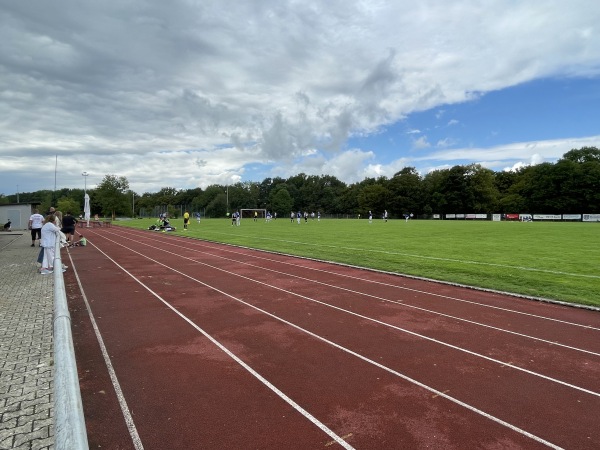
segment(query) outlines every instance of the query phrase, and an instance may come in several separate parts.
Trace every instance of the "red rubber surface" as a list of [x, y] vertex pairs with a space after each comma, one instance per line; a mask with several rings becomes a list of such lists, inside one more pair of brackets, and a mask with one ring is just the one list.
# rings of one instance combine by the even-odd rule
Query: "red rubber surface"
[[[134, 447], [83, 299], [87, 299], [144, 449], [235, 448], [279, 449], [340, 448], [336, 436], [350, 447], [365, 449], [398, 448], [546, 448], [550, 446], [581, 449], [600, 447], [600, 312], [537, 302], [335, 265], [189, 239], [168, 234], [115, 227], [86, 231], [89, 246], [69, 250], [72, 268], [65, 273], [90, 448], [128, 449]], [[209, 335], [263, 378], [263, 382], [213, 342]], [[264, 384], [268, 381], [281, 395]]]

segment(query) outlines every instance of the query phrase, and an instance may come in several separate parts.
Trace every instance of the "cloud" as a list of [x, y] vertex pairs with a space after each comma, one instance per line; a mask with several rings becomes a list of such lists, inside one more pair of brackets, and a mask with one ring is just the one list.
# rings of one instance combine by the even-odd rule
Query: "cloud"
[[417, 149], [424, 149], [430, 147], [431, 145], [428, 141], [427, 137], [425, 135], [413, 140], [413, 147]]
[[[477, 162], [495, 170], [504, 170], [508, 161], [513, 165], [534, 165], [546, 161], [550, 162], [558, 160], [567, 152], [575, 148], [597, 145], [600, 140], [600, 135], [582, 138], [564, 139], [515, 143], [485, 148], [461, 148], [436, 151], [426, 155], [420, 155], [416, 158], [411, 159], [412, 163], [421, 164], [427, 161], [449, 161], [455, 164], [466, 164]], [[523, 162], [524, 156], [528, 162]]]
[[[125, 175], [135, 190], [157, 190], [166, 184], [182, 188], [201, 186], [233, 177], [245, 177], [257, 166], [289, 173], [289, 167], [319, 167], [350, 181], [358, 174], [387, 173], [392, 161], [411, 161], [410, 149], [400, 157], [378, 159], [380, 150], [347, 149], [349, 138], [375, 135], [415, 112], [436, 108], [441, 118], [452, 103], [476, 100], [487, 92], [546, 76], [597, 76], [600, 71], [598, 36], [599, 6], [584, 0], [512, 3], [509, 9], [504, 2], [439, 1], [428, 0], [408, 9], [403, 2], [315, 1], [284, 3], [273, 0], [230, 4], [214, 0], [199, 2], [87, 2], [75, 4], [62, 0], [39, 2], [7, 2], [0, 13], [4, 25], [0, 29], [0, 168], [4, 174], [0, 192], [12, 192], [18, 178], [22, 188], [33, 190], [53, 185], [55, 156], [60, 159], [60, 185], [73, 186], [80, 182], [81, 172]], [[425, 135], [413, 141], [417, 150], [430, 147]], [[456, 157], [482, 153], [465, 149], [453, 151]]]

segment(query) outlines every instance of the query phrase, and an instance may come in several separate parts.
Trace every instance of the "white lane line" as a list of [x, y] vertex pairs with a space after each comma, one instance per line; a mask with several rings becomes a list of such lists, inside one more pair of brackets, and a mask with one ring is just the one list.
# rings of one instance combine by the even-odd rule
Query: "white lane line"
[[[310, 283], [317, 284], [390, 303], [403, 307], [414, 309], [478, 326], [540, 342], [600, 357], [600, 353], [529, 335], [505, 329], [459, 317], [424, 308], [409, 304], [403, 301], [398, 301], [354, 290], [289, 273], [256, 265], [242, 260], [235, 260], [236, 263], [245, 265], [266, 271], [287, 276], [292, 278], [296, 278]], [[218, 254], [203, 252], [203, 256], [207, 254], [221, 259], [228, 260], [231, 259]], [[357, 277], [353, 277], [348, 275], [341, 275], [341, 276], [360, 281], [368, 282], [369, 280]], [[281, 262], [272, 259], [256, 256], [255, 258], [273, 262]], [[329, 274], [338, 275], [334, 272], [329, 272], [322, 269], [314, 269], [313, 270]], [[600, 330], [599, 328], [582, 325], [578, 325], [587, 329]], [[170, 244], [171, 246], [189, 250], [187, 247], [174, 244]], [[372, 282], [388, 286], [395, 287], [386, 283]], [[293, 265], [293, 263], [283, 262], [285, 264]], [[302, 267], [306, 269], [312, 269], [307, 267]], [[573, 323], [566, 323], [570, 325]]]
[[[582, 328], [600, 331], [599, 327], [590, 326], [554, 318], [516, 310], [473, 301], [430, 292], [378, 281], [339, 273], [310, 267], [302, 266], [305, 270], [312, 270], [337, 276], [398, 289], [445, 299], [470, 304], [481, 307], [499, 310], [505, 312], [520, 315]], [[294, 266], [295, 263], [276, 260], [274, 259], [261, 257], [256, 255], [248, 255], [254, 258], [261, 259], [272, 262], [276, 262]], [[233, 253], [239, 256], [234, 250], [230, 250], [220, 247], [212, 247], [203, 242], [204, 246], [211, 248], [215, 248], [220, 251]], [[375, 272], [397, 276], [403, 276], [396, 274], [371, 269], [359, 268], [365, 270], [371, 270]], [[262, 252], [270, 253], [268, 251], [251, 249], [244, 247], [240, 247], [251, 251]], [[290, 257], [310, 260], [310, 258], [299, 257], [292, 255], [283, 255]], [[345, 264], [336, 263], [332, 264], [348, 267], [356, 267]], [[175, 245], [181, 248], [189, 249], [189, 247]], [[151, 239], [158, 242], [166, 242], [163, 240]], [[140, 234], [127, 233], [139, 237]], [[313, 260], [322, 263], [327, 263], [319, 260]], [[232, 246], [228, 244], [222, 244], [222, 246]], [[431, 280], [434, 284], [437, 280]], [[179, 236], [172, 236], [173, 239]], [[141, 235], [146, 238], [145, 234]]]
[[81, 293], [86, 306], [87, 311], [98, 342], [114, 389], [127, 427], [134, 446], [136, 450], [143, 450], [143, 445], [121, 388], [109, 355], [106, 348], [101, 334], [92, 311], [78, 274], [74, 262], [69, 252], [69, 259]]
[[[464, 299], [449, 296], [397, 285], [339, 273], [311, 267], [302, 266], [304, 269], [311, 270], [337, 276], [393, 288], [407, 291], [455, 301], [492, 309], [496, 309], [501, 311], [550, 321], [597, 331], [600, 331], [600, 327], [596, 327], [573, 322], [565, 321], [560, 319], [528, 313], [516, 310]], [[252, 257], [272, 262], [278, 262], [283, 264], [295, 266], [292, 262], [279, 261], [271, 258], [266, 258], [254, 255], [249, 255]], [[221, 251], [235, 253], [231, 250], [224, 249]], [[375, 270], [377, 272], [384, 274], [389, 273]], [[392, 274], [395, 276], [400, 276], [402, 275]], [[343, 265], [347, 267], [353, 266]], [[180, 248], [187, 248], [182, 246]], [[221, 249], [217, 247], [218, 251]]]
[[[222, 295], [247, 306], [310, 336], [349, 354], [392, 374], [404, 380], [414, 384], [438, 396], [446, 399], [494, 422], [510, 429], [515, 432], [556, 450], [562, 450], [562, 448], [554, 444], [473, 406], [459, 400], [443, 392], [429, 386], [405, 375], [325, 338], [258, 307], [246, 302], [241, 299], [208, 284], [191, 276], [177, 270], [150, 257], [104, 236], [102, 236], [106, 239], [167, 269], [206, 287], [207, 287]], [[103, 252], [101, 252], [115, 264], [185, 320], [204, 334], [205, 332], [173, 307], [167, 302], [161, 298], [134, 276]], [[212, 339], [209, 335], [205, 334], [208, 338]], [[238, 360], [232, 353], [231, 356]], [[218, 341], [214, 341], [219, 347]], [[240, 364], [245, 364], [240, 360]], [[168, 252], [175, 255], [174, 252]]]
[[[208, 339], [216, 346], [277, 395], [325, 433], [333, 440], [344, 448], [350, 450], [354, 448], [324, 424], [257, 372], [204, 330], [180, 312], [135, 276], [109, 256], [96, 245], [93, 246], [99, 251], [108, 259], [165, 305]], [[154, 261], [141, 253], [135, 252], [142, 256]]]
[[[174, 255], [182, 259], [186, 259], [193, 262], [246, 280], [284, 293], [346, 313], [384, 326], [461, 352], [490, 361], [504, 367], [509, 367], [522, 372], [580, 391], [595, 396], [600, 397], [600, 393], [527, 369], [461, 347], [394, 325], [321, 301], [311, 297], [306, 296], [239, 274], [235, 272], [229, 271], [165, 249], [161, 249], [162, 252]], [[111, 239], [107, 238], [106, 239], [146, 258], [156, 262], [155, 260]], [[151, 245], [140, 241], [132, 241], [139, 244], [150, 247], [154, 249]], [[174, 269], [170, 269], [178, 273], [182, 273]], [[205, 285], [215, 289], [217, 289], [209, 285]]]

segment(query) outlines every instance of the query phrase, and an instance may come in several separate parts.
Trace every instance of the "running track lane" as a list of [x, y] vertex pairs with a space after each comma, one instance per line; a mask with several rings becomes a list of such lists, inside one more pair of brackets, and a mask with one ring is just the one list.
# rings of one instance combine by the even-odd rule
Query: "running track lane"
[[[83, 288], [83, 294], [73, 271], [66, 273], [90, 448], [140, 448], [335, 448], [344, 444], [356, 448], [600, 448], [597, 419], [600, 415], [600, 313], [530, 301], [346, 267], [156, 233], [115, 228], [89, 231], [90, 247], [70, 249], [71, 261]], [[128, 425], [124, 419], [83, 299], [88, 302], [122, 393], [121, 405], [132, 414]]]

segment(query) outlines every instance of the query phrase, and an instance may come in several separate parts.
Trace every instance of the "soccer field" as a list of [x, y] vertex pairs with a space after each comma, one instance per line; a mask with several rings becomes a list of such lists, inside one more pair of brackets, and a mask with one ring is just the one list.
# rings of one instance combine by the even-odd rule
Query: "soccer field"
[[[232, 226], [229, 218], [217, 219], [204, 219], [199, 223], [191, 221], [188, 231], [183, 231], [183, 219], [170, 221], [177, 227], [176, 234], [330, 261], [502, 291], [523, 295], [588, 305], [600, 306], [599, 292], [600, 288], [600, 225], [595, 223], [503, 222], [400, 220], [375, 220], [371, 223], [366, 219], [309, 219], [300, 223], [281, 218], [267, 223], [264, 219], [242, 219], [240, 226]], [[122, 225], [145, 229], [154, 222], [152, 218], [118, 222]]]

